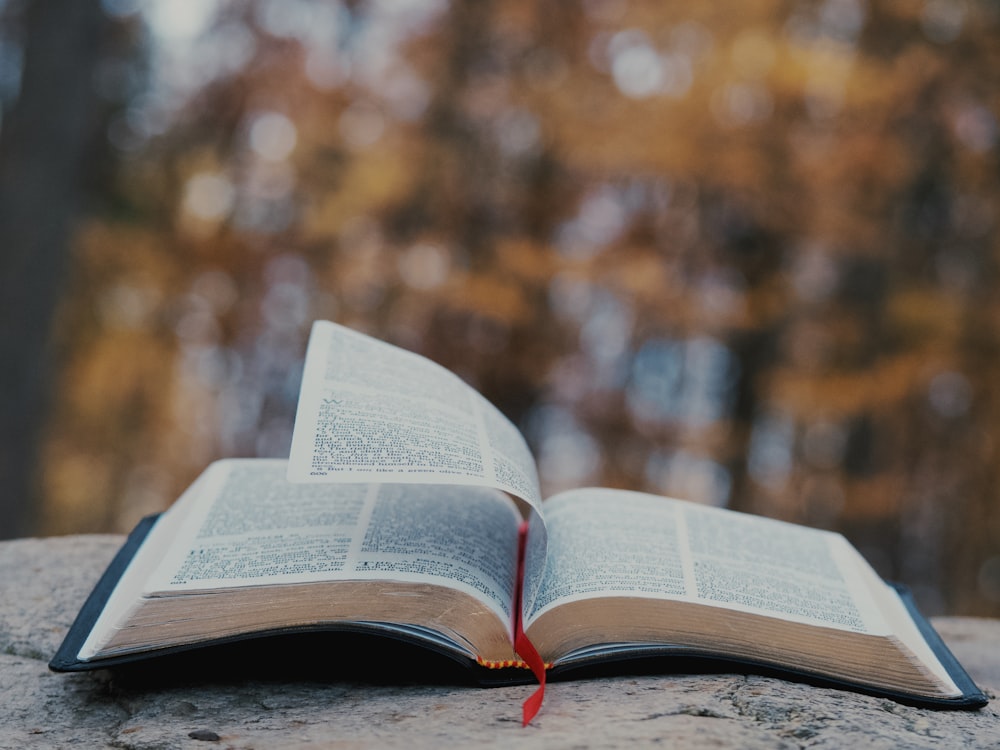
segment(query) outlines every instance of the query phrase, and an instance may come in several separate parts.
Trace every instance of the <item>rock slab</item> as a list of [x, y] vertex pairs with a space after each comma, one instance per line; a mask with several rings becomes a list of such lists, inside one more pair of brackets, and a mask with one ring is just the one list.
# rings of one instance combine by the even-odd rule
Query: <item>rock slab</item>
[[760, 748], [862, 747], [871, 748], [1000, 748], [1000, 621], [970, 618], [938, 618], [933, 623], [979, 685], [993, 698], [989, 706], [977, 712], [922, 710], [871, 697], [764, 677], [732, 674], [615, 677], [550, 684], [541, 714], [527, 729], [519, 725], [520, 704], [532, 687], [480, 689], [456, 685], [371, 684], [357, 681], [244, 679], [206, 683], [193, 680], [153, 686], [123, 682], [111, 673], [53, 674], [46, 668], [87, 594], [124, 539], [116, 535], [14, 540], [0, 545], [0, 748], [234, 749], [295, 748], [537, 747], [581, 747], [668, 743], [673, 747]]

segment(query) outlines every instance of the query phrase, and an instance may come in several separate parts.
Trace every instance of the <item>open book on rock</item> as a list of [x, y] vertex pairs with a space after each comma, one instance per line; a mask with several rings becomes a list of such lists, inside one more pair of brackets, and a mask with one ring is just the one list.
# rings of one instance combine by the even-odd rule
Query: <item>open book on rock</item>
[[487, 683], [551, 677], [598, 664], [658, 658], [670, 669], [668, 657], [774, 673], [851, 688], [929, 707], [978, 708], [987, 702], [903, 590], [885, 583], [840, 534], [637, 492], [586, 487], [541, 500], [534, 461], [521, 434], [500, 412], [454, 374], [419, 356], [329, 322], [315, 323], [307, 352], [290, 460], [234, 459], [213, 463], [167, 512], [138, 526], [84, 607], [51, 666], [58, 671], [95, 669], [238, 640], [299, 631], [362, 631], [421, 645], [462, 662]]

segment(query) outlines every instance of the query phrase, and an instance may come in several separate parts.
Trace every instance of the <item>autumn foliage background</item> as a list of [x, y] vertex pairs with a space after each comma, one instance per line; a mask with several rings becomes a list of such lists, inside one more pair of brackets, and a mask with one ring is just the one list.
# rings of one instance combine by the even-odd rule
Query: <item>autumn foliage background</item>
[[[75, 219], [63, 242], [67, 273], [19, 272], [9, 259], [59, 213], [51, 190], [32, 217], [0, 207], [0, 270], [4, 278], [5, 382], [47, 384], [48, 399], [8, 398], [0, 447], [38, 447], [12, 469], [31, 472], [38, 492], [17, 494], [0, 512], [6, 533], [125, 532], [142, 515], [163, 509], [215, 457], [287, 455], [305, 343], [312, 319], [332, 319], [426, 355], [464, 376], [521, 427], [538, 458], [544, 491], [595, 483], [668, 494], [843, 531], [886, 577], [906, 582], [930, 613], [1000, 615], [1000, 234], [1000, 11], [994, 3], [956, 0], [744, 0], [738, 4], [628, 0], [417, 0], [178, 2], [167, 0], [80, 0], [61, 4], [87, 16], [95, 31], [68, 70], [83, 81], [85, 119], [61, 123], [80, 135]], [[23, 194], [23, 181], [12, 186], [20, 140], [38, 134], [17, 124], [30, 88], [30, 46], [66, 16], [31, 14], [41, 0], [3, 0], [0, 14], [0, 198]], [[30, 277], [59, 290], [51, 325], [12, 302]], [[31, 341], [49, 342], [47, 363], [30, 376]], [[58, 109], [57, 83], [36, 95]]]

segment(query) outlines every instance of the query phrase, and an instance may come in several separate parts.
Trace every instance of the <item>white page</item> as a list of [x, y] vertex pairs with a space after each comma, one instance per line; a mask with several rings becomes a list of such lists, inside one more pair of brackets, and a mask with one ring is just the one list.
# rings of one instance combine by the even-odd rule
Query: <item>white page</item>
[[542, 580], [526, 611], [526, 628], [545, 611], [566, 602], [603, 596], [629, 596], [689, 601], [864, 633], [887, 633], [889, 629], [857, 567], [857, 554], [840, 535], [757, 517], [645, 494], [615, 490], [590, 489], [565, 492], [545, 503], [548, 560]]
[[209, 589], [338, 580], [389, 580], [449, 586], [475, 597], [492, 609], [510, 628], [516, 571], [517, 529], [521, 518], [513, 502], [500, 492], [481, 488], [461, 488], [452, 486], [294, 485], [285, 480], [287, 464], [284, 460], [230, 459], [213, 463], [156, 524], [123, 575], [78, 656], [82, 659], [91, 658], [117, 627], [121, 626], [141, 596], [178, 594]]
[[204, 483], [205, 472], [175, 501], [169, 510], [162, 514], [138, 548], [101, 611], [77, 656], [82, 660], [90, 659], [105, 641], [109, 631], [114, 629], [130, 612], [141, 595], [148, 577], [162, 559], [161, 546], [167, 544], [181, 524], [184, 512], [196, 503]]
[[311, 483], [356, 482], [454, 484], [498, 488], [522, 498], [537, 509], [541, 501], [536, 466], [522, 435], [502, 413], [456, 375], [423, 357], [327, 321], [317, 321], [313, 326], [305, 364], [294, 429], [288, 474], [290, 481]]
[[213, 463], [200, 483], [201, 497], [176, 533], [171, 550], [153, 572], [146, 587], [146, 596], [162, 596], [200, 590], [344, 580], [389, 580], [450, 586], [483, 601], [505, 622], [510, 623], [516, 571], [518, 513], [514, 502], [500, 492], [488, 489], [430, 485], [410, 486], [367, 484], [307, 485], [290, 483], [285, 478], [287, 466], [284, 460], [232, 459]]

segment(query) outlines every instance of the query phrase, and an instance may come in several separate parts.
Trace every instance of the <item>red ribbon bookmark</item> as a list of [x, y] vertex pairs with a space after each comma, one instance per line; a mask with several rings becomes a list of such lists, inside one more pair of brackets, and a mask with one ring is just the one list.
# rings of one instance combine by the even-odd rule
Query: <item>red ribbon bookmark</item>
[[514, 648], [516, 653], [529, 667], [538, 681], [539, 685], [532, 695], [522, 703], [522, 714], [523, 726], [527, 726], [537, 715], [543, 703], [546, 683], [546, 667], [535, 647], [523, 631], [522, 606], [525, 554], [528, 526], [528, 521], [523, 521], [519, 529], [518, 570], [515, 597], [514, 626]]
[[546, 683], [546, 672], [544, 663], [531, 641], [526, 637], [519, 626], [515, 638], [515, 651], [531, 669], [540, 684], [534, 692], [522, 705], [522, 712], [523, 726], [527, 726], [532, 721], [539, 711], [543, 703]]

